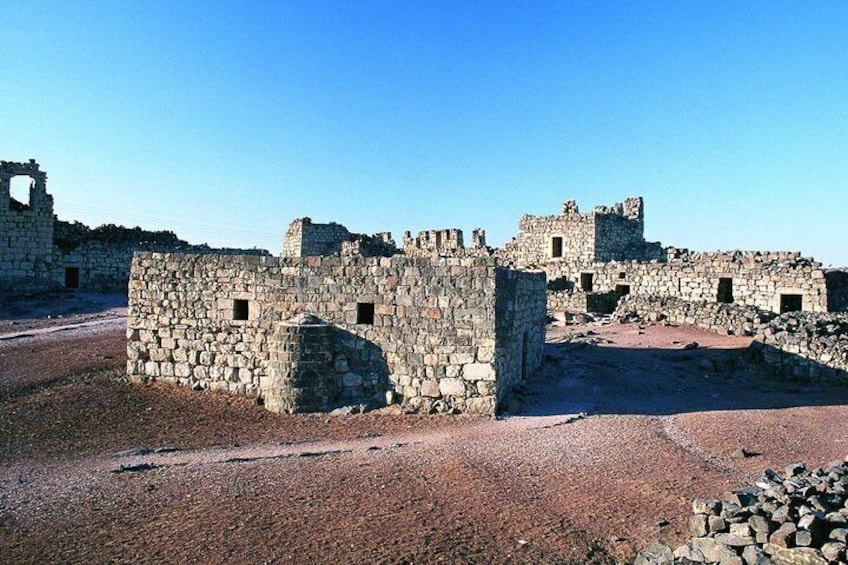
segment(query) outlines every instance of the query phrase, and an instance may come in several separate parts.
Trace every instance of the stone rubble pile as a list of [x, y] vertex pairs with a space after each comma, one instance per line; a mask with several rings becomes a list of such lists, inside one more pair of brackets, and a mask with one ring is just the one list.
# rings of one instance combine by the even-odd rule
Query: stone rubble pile
[[772, 366], [778, 375], [799, 380], [838, 383], [848, 383], [848, 314], [815, 314], [795, 312], [781, 315], [759, 331], [752, 347], [752, 354], [756, 360]]
[[843, 461], [822, 469], [810, 470], [800, 463], [789, 464], [782, 474], [769, 469], [755, 484], [732, 493], [728, 500], [696, 500], [692, 502], [693, 515], [688, 523], [693, 536], [689, 542], [673, 551], [663, 544], [653, 544], [635, 559], [635, 565], [714, 563], [722, 565], [828, 565], [846, 564], [846, 540], [848, 533], [848, 457]]
[[659, 322], [663, 321], [674, 324], [684, 324], [730, 335], [742, 335], [753, 336], [774, 318], [776, 314], [751, 306], [703, 301], [689, 301], [674, 297], [665, 296], [631, 295], [622, 297], [613, 315], [613, 319], [623, 323], [636, 321], [651, 322]]

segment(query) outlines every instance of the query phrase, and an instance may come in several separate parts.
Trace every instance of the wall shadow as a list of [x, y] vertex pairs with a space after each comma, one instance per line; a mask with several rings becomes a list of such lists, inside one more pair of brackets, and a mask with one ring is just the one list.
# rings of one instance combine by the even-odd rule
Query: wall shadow
[[757, 362], [749, 348], [733, 349], [716, 349], [701, 347], [685, 351], [681, 347], [644, 349], [578, 343], [546, 344], [545, 362], [542, 368], [522, 389], [522, 416], [548, 416], [580, 413], [659, 416], [704, 411], [772, 409], [808, 406], [848, 405], [848, 386], [798, 380], [784, 376], [774, 367]]
[[[334, 368], [339, 386], [339, 394], [334, 403], [335, 408], [357, 404], [364, 404], [372, 408], [378, 408], [386, 405], [386, 391], [393, 389], [389, 376], [390, 372], [384, 352], [377, 344], [342, 328], [334, 325], [336, 333], [335, 355], [336, 361]], [[347, 363], [348, 371], [342, 371], [342, 355]]]
[[127, 295], [118, 293], [96, 293], [67, 290], [48, 290], [47, 291], [12, 293], [0, 293], [0, 320], [9, 321], [64, 316], [69, 316], [77, 314], [93, 314], [102, 313], [115, 308], [123, 308], [127, 306]]

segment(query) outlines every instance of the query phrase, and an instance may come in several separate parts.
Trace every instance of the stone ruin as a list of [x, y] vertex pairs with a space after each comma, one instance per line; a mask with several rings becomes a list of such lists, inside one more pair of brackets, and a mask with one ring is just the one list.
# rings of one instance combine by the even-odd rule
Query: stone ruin
[[[33, 291], [62, 288], [99, 292], [126, 292], [132, 254], [137, 251], [184, 252], [228, 254], [268, 254], [266, 250], [216, 249], [203, 245], [192, 245], [180, 239], [171, 232], [152, 232], [135, 228], [130, 229], [112, 225], [91, 229], [78, 222], [70, 223], [59, 220], [53, 215], [53, 198], [47, 191], [47, 175], [33, 159], [25, 163], [0, 161], [0, 201], [9, 203], [0, 207], [0, 291]], [[18, 176], [30, 176], [29, 199], [22, 203], [10, 195], [11, 179]]]
[[493, 257], [392, 256], [388, 257], [316, 256], [281, 258], [182, 254], [135, 253], [129, 286], [128, 351], [127, 375], [135, 381], [161, 380], [198, 389], [220, 390], [257, 398], [270, 410], [290, 412], [321, 411], [354, 404], [375, 407], [396, 403], [411, 411], [494, 414], [514, 386], [531, 375], [541, 365], [546, 319], [544, 274], [503, 269]]
[[689, 542], [675, 549], [658, 543], [651, 544], [634, 560], [634, 565], [686, 565], [696, 563], [714, 563], [722, 565], [825, 565], [846, 563], [846, 544], [848, 540], [848, 457], [821, 469], [809, 469], [802, 463], [789, 464], [782, 473], [769, 469], [752, 485], [730, 493], [725, 500], [693, 500], [689, 529], [692, 536]]
[[[299, 382], [298, 370], [283, 371], [284, 350], [278, 350], [295, 315], [314, 315], [330, 328], [334, 378], [317, 399], [302, 403], [281, 400], [280, 391], [305, 388], [274, 385], [276, 405], [291, 410], [358, 399], [370, 402], [393, 395], [411, 409], [492, 412], [511, 383], [532, 371], [544, 332], [538, 329], [545, 307], [549, 316], [563, 320], [578, 312], [615, 313], [616, 318], [691, 324], [715, 331], [752, 335], [764, 346], [758, 357], [781, 374], [842, 382], [846, 374], [843, 325], [823, 317], [848, 310], [848, 270], [829, 269], [799, 253], [748, 251], [697, 253], [644, 240], [644, 202], [637, 197], [582, 213], [574, 200], [565, 201], [559, 215], [521, 217], [517, 236], [500, 249], [487, 248], [484, 230], [475, 228], [468, 248], [458, 228], [405, 233], [399, 249], [390, 233], [358, 234], [337, 223], [320, 224], [304, 217], [289, 224], [279, 259], [261, 250], [224, 250], [188, 245], [173, 234], [105, 226], [94, 230], [55, 219], [52, 198], [46, 191], [46, 175], [34, 160], [26, 163], [0, 161], [0, 189], [10, 205], [0, 211], [0, 290], [23, 290], [64, 287], [110, 292], [126, 288], [132, 259], [130, 375], [138, 379], [163, 378], [196, 387], [224, 389], [265, 399], [273, 375], [291, 374], [290, 382]], [[516, 350], [535, 352], [507, 370], [504, 360], [493, 370], [500, 388], [487, 379], [466, 378], [465, 365], [489, 363], [493, 339], [503, 353], [506, 336], [480, 332], [479, 324], [500, 328], [499, 320], [509, 320], [513, 308], [531, 307], [534, 322], [508, 339], [528, 342]], [[410, 292], [395, 297], [398, 283], [388, 284], [377, 275], [391, 281], [412, 276], [417, 300], [438, 310], [442, 326], [429, 328], [434, 338], [415, 332], [414, 344], [398, 345], [412, 339], [411, 320], [434, 320], [406, 303]], [[485, 265], [485, 280], [501, 298], [469, 307]], [[10, 179], [21, 174], [32, 178], [28, 203], [10, 196]], [[535, 271], [517, 294], [503, 289], [511, 278]], [[397, 330], [362, 328], [358, 315], [383, 323]], [[190, 294], [195, 301], [186, 312], [174, 308]], [[538, 297], [527, 293], [541, 279], [547, 286]], [[206, 324], [211, 333], [196, 335], [197, 327]], [[461, 343], [474, 351], [450, 352]], [[462, 312], [461, 322], [445, 312]], [[378, 351], [370, 361], [362, 351]], [[194, 265], [191, 276], [180, 266]], [[252, 317], [240, 320], [244, 308]], [[807, 316], [796, 324], [792, 316]], [[205, 272], [214, 263], [219, 271]]]

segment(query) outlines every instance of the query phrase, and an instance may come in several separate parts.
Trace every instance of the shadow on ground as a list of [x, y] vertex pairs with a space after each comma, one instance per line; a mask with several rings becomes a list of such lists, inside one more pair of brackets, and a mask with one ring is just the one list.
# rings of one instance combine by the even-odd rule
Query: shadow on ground
[[5, 294], [0, 302], [0, 321], [9, 321], [64, 317], [75, 315], [97, 314], [118, 308], [123, 308], [127, 306], [127, 296], [120, 294], [108, 294], [90, 293], [66, 290], [57, 290], [28, 293], [13, 293]]
[[848, 387], [830, 386], [823, 384], [791, 381], [774, 376], [770, 367], [750, 363], [745, 348], [727, 349], [697, 348], [685, 351], [679, 346], [672, 348], [635, 348], [578, 343], [546, 344], [545, 363], [541, 370], [517, 392], [521, 405], [520, 416], [548, 416], [580, 413], [605, 414], [669, 415], [692, 412], [732, 410], [773, 409], [807, 406], [848, 405]]

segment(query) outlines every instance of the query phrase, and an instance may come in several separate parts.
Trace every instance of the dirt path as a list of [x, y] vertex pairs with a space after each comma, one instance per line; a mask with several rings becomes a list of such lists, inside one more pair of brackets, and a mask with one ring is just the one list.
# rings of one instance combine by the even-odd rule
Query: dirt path
[[[551, 329], [545, 371], [523, 389], [511, 415], [501, 419], [373, 414], [345, 416], [271, 414], [241, 398], [160, 385], [132, 385], [123, 381], [123, 332], [105, 325], [0, 342], [0, 553], [7, 562], [223, 562], [546, 563], [622, 563], [653, 538], [675, 544], [684, 538], [690, 498], [720, 495], [766, 469], [800, 459], [819, 465], [848, 454], [848, 439], [840, 432], [848, 423], [848, 393], [844, 390], [779, 383], [743, 369], [738, 356], [747, 341], [683, 328], [625, 325]], [[733, 457], [741, 446], [760, 455], [746, 458]]]

